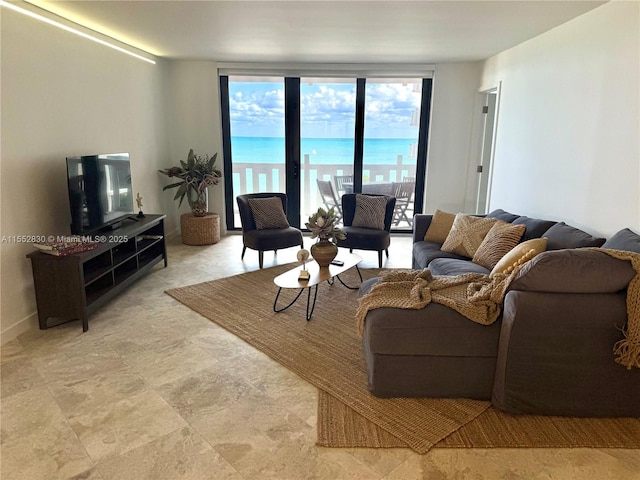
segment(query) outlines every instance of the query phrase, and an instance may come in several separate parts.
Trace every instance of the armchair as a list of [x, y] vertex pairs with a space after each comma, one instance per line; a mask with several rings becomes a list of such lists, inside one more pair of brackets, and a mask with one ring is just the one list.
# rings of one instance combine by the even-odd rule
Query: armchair
[[[241, 258], [244, 258], [247, 247], [259, 251], [259, 267], [263, 269], [263, 253], [267, 250], [273, 250], [276, 254], [278, 249], [293, 247], [298, 245], [303, 249], [303, 238], [300, 230], [289, 225], [286, 219], [286, 194], [280, 193], [255, 193], [251, 194], [238, 195], [237, 200], [242, 225], [243, 237], [243, 248]], [[261, 209], [263, 218], [259, 218], [257, 222], [250, 204], [252, 199], [270, 199], [277, 198], [281, 201], [279, 206], [276, 201], [269, 205], [263, 201]]]
[[[346, 234], [346, 239], [342, 240], [337, 240], [337, 246], [348, 248], [352, 253], [353, 249], [370, 250], [378, 251], [378, 259], [379, 267], [382, 267], [382, 253], [384, 250], [388, 258], [388, 248], [390, 244], [390, 230], [394, 215], [394, 211], [396, 199], [392, 196], [378, 195], [346, 194], [342, 196], [343, 226], [342, 228]], [[358, 196], [362, 199], [371, 198], [381, 198], [385, 199], [384, 211], [379, 212], [369, 211], [369, 218], [376, 223], [378, 228], [371, 226], [363, 226], [361, 218], [353, 224], [356, 217], [356, 211], [358, 204]], [[374, 213], [379, 213], [380, 218], [375, 218]]]

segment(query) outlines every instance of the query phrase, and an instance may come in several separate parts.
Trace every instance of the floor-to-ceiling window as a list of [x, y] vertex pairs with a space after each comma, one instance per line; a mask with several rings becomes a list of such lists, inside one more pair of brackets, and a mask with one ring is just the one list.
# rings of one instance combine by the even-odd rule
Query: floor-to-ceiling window
[[413, 206], [415, 187], [419, 133], [420, 110], [422, 94], [421, 85], [422, 79], [366, 79], [362, 184], [362, 193], [381, 193], [397, 196], [396, 216], [394, 220], [394, 226], [400, 228], [412, 227]]
[[331, 192], [337, 202], [344, 191], [343, 181], [352, 181], [354, 151], [356, 79], [326, 79], [302, 78], [300, 83], [301, 123], [300, 133], [301, 171], [300, 181], [301, 193], [301, 204], [300, 213], [302, 226], [309, 216], [320, 206], [330, 206], [333, 200]]
[[278, 77], [221, 76], [221, 91], [227, 201], [227, 229], [239, 228], [240, 224], [235, 205], [235, 196], [242, 193], [271, 191], [286, 192], [289, 197], [289, 221], [299, 227], [318, 206], [339, 203], [341, 194], [350, 192], [383, 193], [398, 197], [398, 207], [394, 229], [411, 229], [412, 214], [419, 213], [423, 193], [431, 81], [418, 78]]
[[[285, 193], [285, 141], [284, 100], [284, 78], [260, 77], [230, 77], [228, 85], [230, 147], [233, 159], [231, 173], [234, 196], [242, 194], [268, 191]], [[239, 216], [236, 209], [234, 221], [235, 227], [240, 225]]]

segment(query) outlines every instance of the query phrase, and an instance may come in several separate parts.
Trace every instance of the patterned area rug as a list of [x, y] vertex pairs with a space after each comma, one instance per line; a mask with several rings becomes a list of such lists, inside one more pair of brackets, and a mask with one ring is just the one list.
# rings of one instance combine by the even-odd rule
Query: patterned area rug
[[[280, 313], [273, 312], [273, 304], [277, 291], [272, 279], [295, 265], [289, 264], [167, 291], [175, 299], [241, 338], [292, 371], [319, 388], [318, 445], [339, 447], [408, 447], [422, 454], [435, 446], [460, 447], [575, 446], [640, 448], [640, 419], [621, 419], [619, 423], [599, 424], [594, 429], [578, 419], [548, 423], [537, 421], [537, 417], [507, 418], [485, 402], [466, 399], [379, 399], [367, 391], [367, 377], [361, 340], [356, 333], [355, 316], [358, 293], [344, 287], [338, 282], [320, 285], [314, 314], [310, 322], [305, 320], [306, 294], [302, 295], [292, 307]], [[355, 268], [341, 276], [348, 285], [358, 284]], [[280, 295], [279, 306], [286, 305], [297, 292], [286, 290]], [[364, 279], [379, 275], [380, 269], [362, 270]]]

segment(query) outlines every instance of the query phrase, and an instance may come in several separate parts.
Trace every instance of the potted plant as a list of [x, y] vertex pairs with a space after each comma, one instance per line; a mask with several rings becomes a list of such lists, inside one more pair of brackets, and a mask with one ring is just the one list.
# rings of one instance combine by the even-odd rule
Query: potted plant
[[190, 149], [188, 154], [187, 161], [179, 160], [181, 165], [158, 171], [160, 173], [172, 178], [178, 178], [181, 180], [165, 186], [162, 191], [173, 188], [178, 189], [173, 200], [179, 200], [179, 207], [186, 196], [194, 216], [199, 217], [206, 216], [208, 211], [207, 200], [207, 190], [209, 186], [218, 184], [222, 173], [215, 166], [217, 156], [217, 152], [210, 158], [208, 154], [203, 157], [194, 153], [193, 149]]
[[327, 267], [338, 253], [338, 247], [332, 240], [338, 239], [342, 240], [346, 238], [346, 234], [337, 225], [337, 218], [333, 207], [327, 211], [320, 207], [317, 212], [310, 216], [308, 222], [304, 224], [311, 232], [311, 238], [318, 238], [317, 242], [311, 246], [311, 254], [320, 267]]

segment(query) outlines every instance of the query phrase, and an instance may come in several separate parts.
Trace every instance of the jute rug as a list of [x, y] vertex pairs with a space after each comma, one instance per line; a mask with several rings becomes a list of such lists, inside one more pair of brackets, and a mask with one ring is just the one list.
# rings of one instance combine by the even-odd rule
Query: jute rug
[[[367, 391], [367, 377], [361, 340], [356, 334], [355, 317], [358, 294], [337, 282], [333, 285], [320, 284], [314, 315], [308, 323], [305, 319], [306, 293], [290, 308], [280, 313], [273, 312], [273, 304], [277, 291], [272, 278], [294, 266], [290, 264], [166, 291], [174, 298], [244, 340], [319, 388], [318, 429], [318, 445], [338, 447], [408, 447], [423, 454], [433, 447], [605, 447], [640, 448], [640, 419], [585, 419], [559, 419], [549, 422], [547, 417], [511, 417], [491, 408], [489, 402], [461, 399], [379, 399]], [[357, 285], [357, 275], [354, 268], [341, 276], [348, 284]], [[296, 295], [294, 290], [281, 293], [279, 305], [285, 305]], [[364, 279], [378, 275], [379, 270], [362, 270]]]

